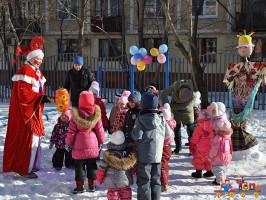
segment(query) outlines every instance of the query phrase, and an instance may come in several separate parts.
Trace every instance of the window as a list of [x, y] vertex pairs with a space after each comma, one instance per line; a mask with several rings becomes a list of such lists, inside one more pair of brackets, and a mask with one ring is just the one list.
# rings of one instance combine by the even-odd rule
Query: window
[[74, 17], [78, 15], [78, 0], [58, 0], [57, 3], [57, 19], [60, 20], [64, 19], [65, 20], [71, 20], [76, 18]]
[[146, 52], [150, 52], [150, 49], [153, 48], [159, 48], [159, 47], [162, 43], [162, 38], [144, 38], [144, 48], [148, 51]]
[[[199, 17], [208, 17], [206, 18], [213, 17], [217, 17], [218, 13], [218, 4], [217, 0], [204, 0], [203, 6], [201, 11], [200, 12]], [[200, 7], [198, 5], [197, 3], [199, 2], [197, 0], [196, 3], [197, 5], [193, 5], [194, 6]], [[196, 13], [193, 13], [193, 17], [195, 14]]]
[[254, 50], [251, 56], [251, 61], [256, 62], [266, 62], [266, 38], [253, 38], [252, 41], [255, 46], [254, 45]]
[[18, 5], [18, 8], [16, 10], [16, 14], [17, 18], [19, 15], [19, 8], [21, 5], [21, 10], [20, 8], [21, 13], [21, 17], [26, 18], [28, 18], [29, 14], [29, 1], [27, 0], [21, 0], [20, 3], [16, 4]]
[[200, 61], [203, 62], [216, 62], [217, 44], [217, 39], [215, 38], [201, 38], [199, 41], [199, 45]]
[[145, 18], [156, 18], [160, 17], [159, 18], [163, 17], [163, 12], [161, 6], [160, 0], [147, 0], [146, 3], [144, 13]]
[[111, 16], [121, 16], [121, 12], [120, 5], [123, 3], [119, 2], [122, 0], [111, 0], [113, 1], [107, 0], [98, 0], [95, 5], [96, 6], [95, 11], [96, 11], [95, 16], [102, 16], [100, 17], [106, 16], [104, 17]]
[[[109, 39], [111, 40], [105, 39], [100, 39], [99, 42], [99, 57], [103, 58], [112, 57], [117, 57], [122, 55], [122, 43], [121, 39]], [[110, 45], [110, 41], [111, 43], [113, 45]]]
[[79, 39], [63, 39], [62, 42], [59, 38], [58, 41], [58, 54], [62, 54], [64, 55], [59, 55], [58, 59], [61, 61], [71, 61], [73, 57], [73, 53], [74, 54], [78, 53], [78, 45]]

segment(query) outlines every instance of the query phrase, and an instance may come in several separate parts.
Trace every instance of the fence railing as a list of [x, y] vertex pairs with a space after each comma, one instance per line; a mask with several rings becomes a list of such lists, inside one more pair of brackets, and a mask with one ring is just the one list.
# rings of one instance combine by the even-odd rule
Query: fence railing
[[[97, 70], [100, 66], [102, 70], [101, 73], [102, 80], [98, 80], [101, 86], [102, 97], [108, 100], [108, 102], [113, 102], [114, 100], [115, 93], [121, 93], [125, 89], [129, 90], [131, 82], [130, 79], [130, 57], [127, 55], [119, 57], [113, 58], [84, 57], [84, 66], [90, 68], [96, 77], [99, 77]], [[228, 107], [228, 97], [227, 88], [222, 81], [226, 70], [226, 64], [239, 62], [241, 58], [237, 55], [229, 54], [208, 54], [200, 57], [201, 64], [205, 69], [204, 80], [206, 81], [210, 102], [215, 101], [223, 101]], [[72, 58], [77, 54], [62, 54], [49, 57], [45, 57], [41, 68], [47, 80], [46, 85], [46, 93], [50, 96], [54, 96], [56, 89], [63, 86], [66, 72], [73, 67]], [[157, 82], [159, 92], [165, 88], [165, 64], [158, 63], [154, 57], [152, 63], [146, 66], [145, 71], [138, 71], [135, 67], [134, 78], [134, 88], [142, 92], [149, 83], [153, 82]], [[21, 57], [16, 65], [12, 63], [12, 59], [16, 58], [14, 54], [0, 54], [0, 101], [5, 101], [9, 100], [11, 94], [12, 84], [11, 78], [13, 76], [24, 61]], [[170, 57], [169, 64], [169, 83], [171, 84], [176, 81], [191, 78], [191, 69], [188, 62], [185, 58], [178, 58]], [[254, 106], [255, 109], [265, 109], [266, 102], [265, 93], [265, 89], [260, 88]]]

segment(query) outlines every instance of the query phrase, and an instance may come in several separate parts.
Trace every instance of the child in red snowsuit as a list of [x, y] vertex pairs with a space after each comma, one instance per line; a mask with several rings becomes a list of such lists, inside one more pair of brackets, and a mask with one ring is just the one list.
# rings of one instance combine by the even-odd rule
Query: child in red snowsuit
[[192, 177], [197, 178], [202, 178], [202, 174], [202, 170], [206, 168], [207, 172], [203, 174], [204, 177], [209, 177], [213, 176], [212, 170], [212, 166], [209, 160], [208, 159], [209, 152], [211, 147], [211, 141], [213, 137], [214, 133], [213, 130], [211, 117], [212, 115], [211, 111], [204, 109], [199, 112], [197, 123], [198, 124], [193, 133], [190, 142], [190, 147], [189, 147], [191, 155], [193, 156], [192, 163], [196, 169], [196, 171], [191, 174]]

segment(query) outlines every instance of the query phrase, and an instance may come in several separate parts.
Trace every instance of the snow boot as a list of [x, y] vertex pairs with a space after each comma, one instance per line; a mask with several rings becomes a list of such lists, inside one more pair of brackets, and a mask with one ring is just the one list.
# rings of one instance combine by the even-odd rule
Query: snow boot
[[89, 192], [95, 192], [96, 190], [96, 180], [90, 179], [88, 179], [88, 182]]
[[205, 173], [203, 173], [203, 177], [212, 177], [214, 175], [211, 170], [209, 171], [208, 171]]
[[176, 146], [175, 150], [171, 153], [173, 154], [178, 154], [182, 149], [182, 143], [181, 138], [175, 138], [175, 142]]
[[193, 172], [191, 175], [192, 177], [197, 178], [202, 178], [202, 170], [196, 170], [196, 172]]
[[73, 194], [83, 193], [87, 191], [86, 190], [84, 186], [84, 181], [76, 181], [77, 187], [73, 190]]
[[218, 182], [217, 184], [216, 177], [213, 182], [212, 180], [212, 184], [216, 185], [220, 185]]
[[161, 188], [161, 192], [167, 192], [168, 188], [168, 185], [162, 185]]

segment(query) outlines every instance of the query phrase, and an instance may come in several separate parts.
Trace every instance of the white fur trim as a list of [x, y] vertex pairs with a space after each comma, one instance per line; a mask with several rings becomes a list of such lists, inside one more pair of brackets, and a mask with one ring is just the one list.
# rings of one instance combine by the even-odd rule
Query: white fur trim
[[43, 54], [42, 50], [38, 49], [36, 50], [34, 50], [29, 53], [26, 58], [27, 58], [28, 62], [31, 58], [38, 56], [40, 56], [44, 57], [44, 52]]
[[[27, 82], [27, 83], [32, 85], [32, 89], [33, 91], [38, 93], [39, 91], [39, 85], [38, 81], [34, 78], [29, 76], [23, 75], [15, 75], [12, 77], [12, 81], [23, 81]], [[46, 80], [44, 76], [41, 80], [42, 85], [42, 89], [44, 86], [44, 82], [45, 84]]]

